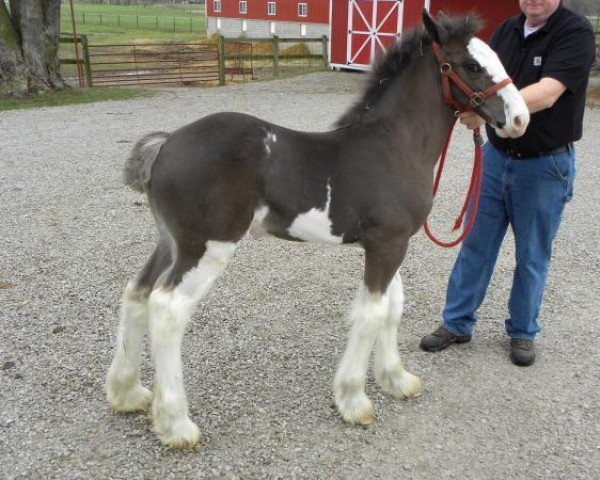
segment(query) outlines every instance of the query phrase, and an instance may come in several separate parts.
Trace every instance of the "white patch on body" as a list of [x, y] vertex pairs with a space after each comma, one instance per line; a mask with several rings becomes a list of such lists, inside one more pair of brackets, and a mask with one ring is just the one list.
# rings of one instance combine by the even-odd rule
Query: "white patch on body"
[[[496, 129], [497, 134], [501, 137], [517, 138], [524, 134], [529, 123], [530, 115], [526, 104], [521, 95], [513, 83], [510, 83], [496, 93], [502, 98], [504, 105], [504, 111], [506, 118], [506, 124], [503, 129]], [[467, 48], [472, 57], [487, 71], [494, 83], [498, 83], [508, 78], [508, 76], [499, 58], [489, 45], [477, 38], [472, 38], [468, 44]], [[517, 116], [519, 120], [515, 122]]]
[[287, 230], [291, 237], [306, 241], [324, 242], [338, 245], [343, 243], [343, 237], [333, 235], [331, 232], [332, 223], [329, 214], [331, 199], [331, 187], [329, 183], [327, 185], [327, 198], [326, 203], [323, 209], [314, 208], [305, 213], [299, 214]]
[[152, 407], [154, 428], [161, 441], [166, 445], [178, 448], [189, 448], [198, 442], [200, 435], [198, 428], [190, 419], [184, 386], [181, 362], [181, 344], [184, 332], [195, 306], [208, 292], [213, 283], [224, 270], [238, 243], [213, 241], [207, 241], [206, 251], [195, 267], [183, 275], [181, 282], [172, 290], [159, 288], [151, 293], [149, 300], [150, 328], [153, 355], [156, 369], [154, 402]]
[[272, 154], [271, 153], [271, 144], [273, 144], [277, 142], [277, 135], [271, 132], [267, 132], [266, 136], [264, 140], [265, 149], [268, 155]]

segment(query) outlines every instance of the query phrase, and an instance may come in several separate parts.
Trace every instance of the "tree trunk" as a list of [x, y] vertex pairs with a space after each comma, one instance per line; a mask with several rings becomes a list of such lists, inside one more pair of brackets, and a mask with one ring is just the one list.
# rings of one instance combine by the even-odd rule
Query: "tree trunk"
[[10, 12], [4, 1], [0, 0], [0, 95], [23, 95], [65, 88], [65, 83], [60, 74], [60, 62], [58, 57], [60, 29], [60, 0], [10, 0]]

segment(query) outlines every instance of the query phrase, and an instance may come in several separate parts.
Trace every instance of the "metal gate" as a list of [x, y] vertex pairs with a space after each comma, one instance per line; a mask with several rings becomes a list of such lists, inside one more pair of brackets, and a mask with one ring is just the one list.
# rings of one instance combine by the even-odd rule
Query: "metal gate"
[[347, 64], [352, 66], [368, 68], [377, 57], [386, 50], [388, 46], [400, 37], [402, 29], [402, 21], [404, 6], [403, 0], [351, 0], [348, 12]]
[[94, 86], [148, 85], [155, 84], [179, 84], [190, 85], [207, 82], [211, 83], [219, 81], [218, 49], [217, 45], [200, 43], [163, 43], [156, 44], [89, 45], [89, 52], [92, 80]]

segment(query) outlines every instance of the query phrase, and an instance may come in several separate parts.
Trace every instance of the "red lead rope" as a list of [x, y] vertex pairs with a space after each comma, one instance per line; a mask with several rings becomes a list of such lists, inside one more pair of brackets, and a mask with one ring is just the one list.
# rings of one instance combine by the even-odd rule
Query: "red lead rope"
[[[444, 98], [448, 105], [455, 110], [455, 118], [450, 127], [442, 153], [433, 188], [433, 198], [437, 194], [447, 152], [458, 113], [473, 110], [484, 103], [489, 97], [512, 82], [509, 77], [492, 86], [484, 91], [475, 91], [458, 76], [451, 64], [444, 59], [439, 43], [432, 43], [433, 50], [439, 64]], [[437, 245], [447, 248], [453, 247], [460, 243], [468, 234], [474, 223], [478, 206], [482, 174], [482, 150], [483, 140], [481, 135], [480, 128], [475, 128], [473, 136], [475, 147], [475, 156], [472, 174], [468, 192], [462, 209], [454, 224], [453, 232], [460, 228], [469, 205], [472, 199], [472, 210], [467, 224], [462, 233], [456, 240], [449, 242], [442, 242], [431, 233], [427, 220], [424, 225], [424, 229], [428, 237]], [[453, 97], [450, 85], [451, 80], [469, 99], [469, 104], [465, 106], [460, 105]]]
[[[460, 236], [453, 241], [445, 242], [438, 239], [431, 231], [427, 222], [425, 220], [424, 229], [428, 237], [436, 244], [445, 248], [450, 248], [455, 246], [464, 240], [473, 226], [476, 215], [479, 199], [482, 174], [482, 147], [483, 141], [481, 135], [480, 128], [475, 128], [473, 136], [475, 147], [475, 154], [473, 168], [469, 188], [461, 211], [456, 220], [452, 231], [458, 230], [462, 224], [469, 205], [472, 199], [472, 207], [468, 222]], [[450, 127], [442, 153], [437, 171], [433, 189], [433, 198], [437, 194], [448, 149], [454, 128], [457, 119], [455, 118]]]

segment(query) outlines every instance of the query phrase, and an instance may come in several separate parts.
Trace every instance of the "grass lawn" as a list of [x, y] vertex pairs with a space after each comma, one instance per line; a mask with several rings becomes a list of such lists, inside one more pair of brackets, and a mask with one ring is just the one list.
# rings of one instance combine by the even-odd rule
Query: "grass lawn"
[[126, 100], [138, 97], [149, 97], [155, 94], [153, 90], [134, 88], [101, 88], [97, 89], [75, 89], [17, 99], [18, 98], [0, 98], [0, 111], [45, 107], [60, 106], [72, 104], [91, 103], [93, 102], [115, 100]]
[[[90, 43], [101, 44], [131, 43], [137, 41], [175, 42], [194, 41], [202, 40], [206, 35], [204, 10], [198, 4], [189, 4], [173, 6], [136, 6], [93, 4], [76, 3], [75, 8], [76, 28], [78, 33], [88, 35]], [[69, 4], [61, 4], [61, 35], [65, 36], [72, 32], [72, 27]]]

